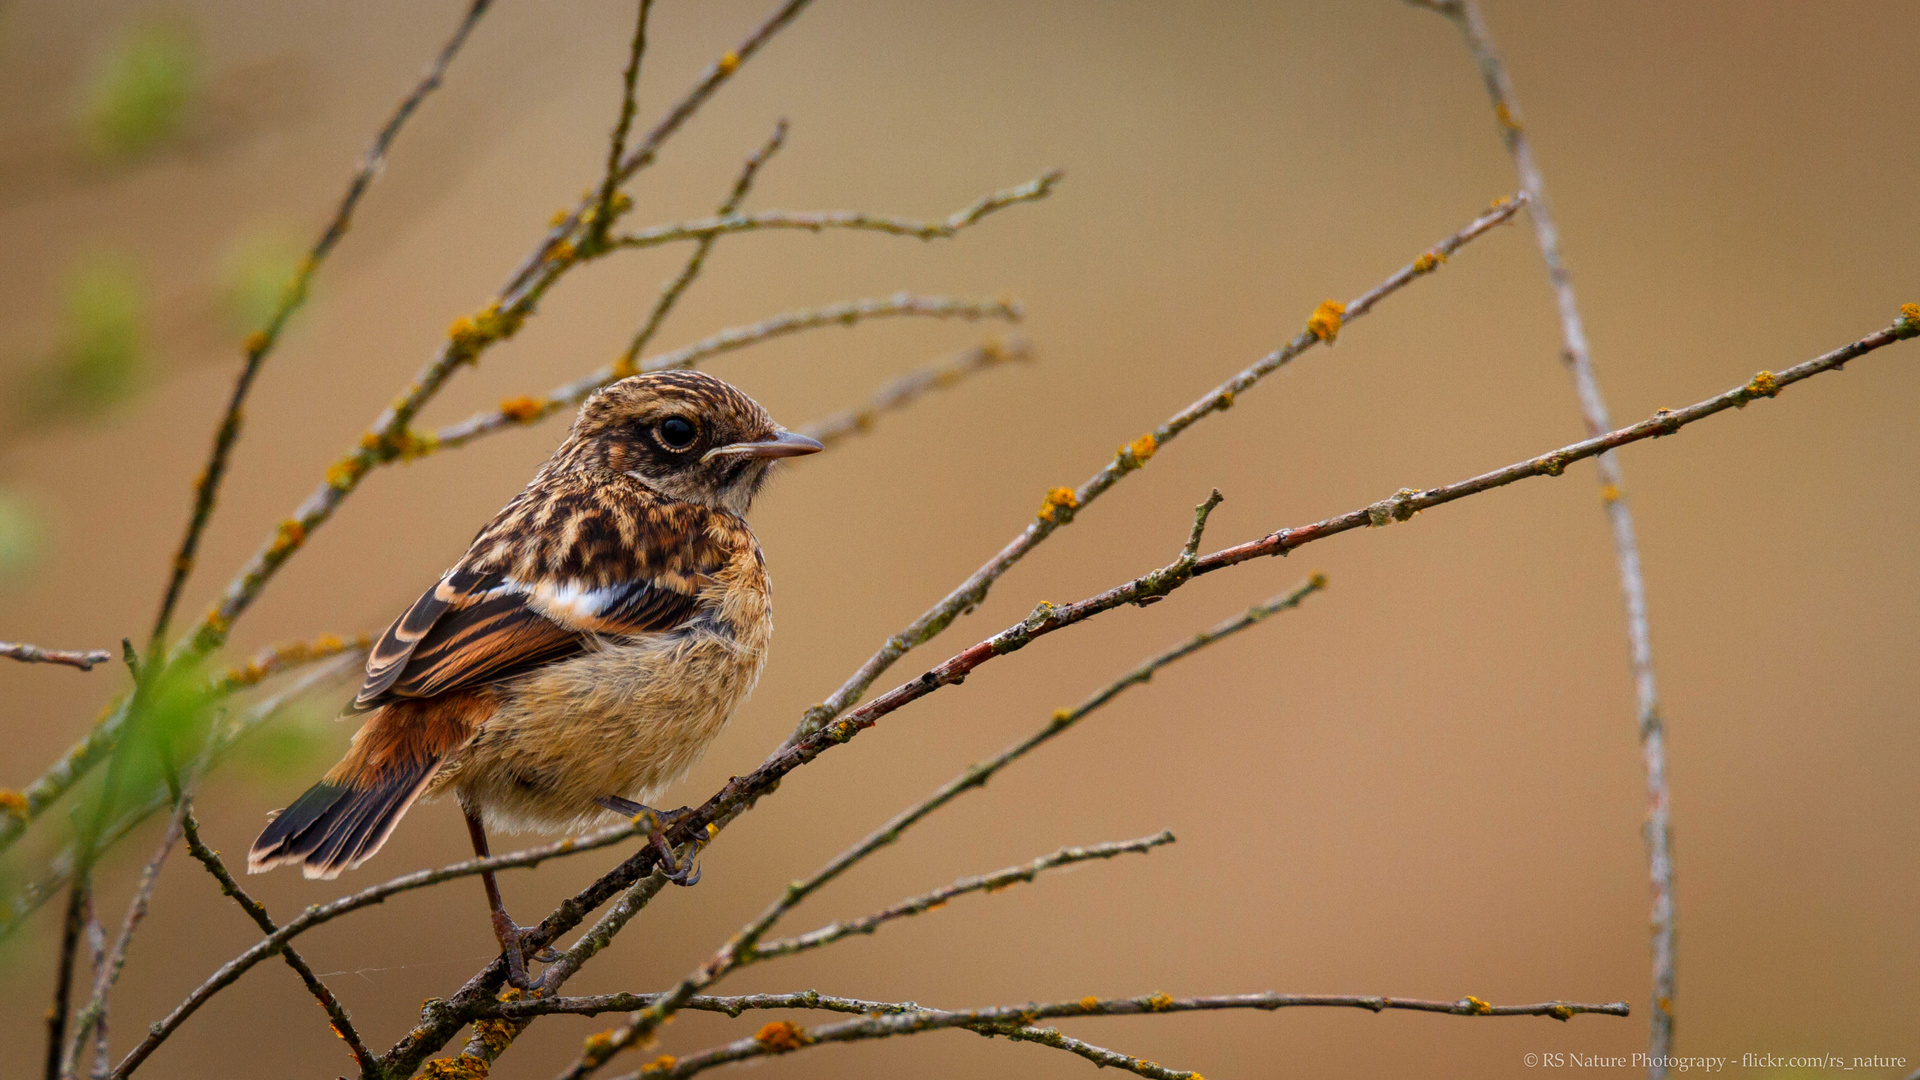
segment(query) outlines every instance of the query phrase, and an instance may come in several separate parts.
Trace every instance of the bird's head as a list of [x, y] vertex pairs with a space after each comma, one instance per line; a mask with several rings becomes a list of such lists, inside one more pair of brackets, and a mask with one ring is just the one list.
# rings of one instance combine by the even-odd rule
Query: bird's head
[[721, 379], [696, 371], [663, 371], [632, 376], [605, 387], [583, 405], [568, 440], [557, 455], [575, 465], [588, 464], [627, 475], [672, 498], [744, 515], [775, 460], [812, 453], [824, 448], [818, 441], [783, 429], [757, 402]]

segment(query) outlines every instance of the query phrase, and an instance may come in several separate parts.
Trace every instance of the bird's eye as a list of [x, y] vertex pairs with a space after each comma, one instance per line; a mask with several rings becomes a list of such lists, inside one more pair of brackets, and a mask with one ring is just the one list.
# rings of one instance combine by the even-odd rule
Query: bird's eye
[[698, 432], [693, 422], [683, 417], [675, 416], [662, 421], [655, 429], [657, 438], [663, 447], [672, 451], [683, 451], [692, 446]]

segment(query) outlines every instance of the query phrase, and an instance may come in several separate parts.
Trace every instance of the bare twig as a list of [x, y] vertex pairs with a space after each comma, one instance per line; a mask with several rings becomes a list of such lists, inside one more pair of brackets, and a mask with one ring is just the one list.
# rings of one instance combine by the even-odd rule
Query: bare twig
[[[1110, 463], [1076, 489], [1058, 488], [1049, 493], [1038, 516], [996, 555], [947, 596], [885, 642], [827, 701], [808, 710], [788, 743], [805, 738], [852, 705], [900, 657], [942, 632], [955, 618], [982, 603], [993, 583], [1018, 561], [1126, 475], [1144, 465], [1158, 449], [1205, 416], [1230, 407], [1235, 398], [1318, 342], [1331, 341], [1342, 322], [1360, 318], [1381, 300], [1434, 269], [1461, 246], [1512, 217], [1521, 199], [1500, 201], [1460, 231], [1435, 246], [1370, 291], [1346, 305], [1324, 304], [1314, 317], [1320, 321], [1154, 429], [1122, 447]], [[1325, 327], [1330, 312], [1331, 330]]]
[[[835, 326], [849, 326], [875, 318], [907, 316], [1018, 321], [1021, 314], [1018, 305], [1003, 299], [918, 296], [902, 292], [885, 298], [868, 298], [787, 312], [750, 325], [727, 329], [695, 343], [644, 361], [636, 370], [657, 371], [692, 367], [704, 359], [798, 332]], [[479, 437], [507, 427], [535, 422], [581, 401], [620, 376], [618, 362], [560, 386], [540, 398], [517, 398], [436, 431], [419, 444], [416, 454], [461, 446]]]
[[187, 528], [172, 564], [171, 574], [152, 632], [149, 654], [157, 658], [163, 650], [166, 633], [183, 587], [194, 566], [199, 541], [210, 518], [231, 452], [243, 424], [243, 406], [260, 368], [292, 315], [305, 302], [312, 276], [348, 230], [359, 201], [383, 167], [388, 150], [399, 131], [426, 96], [439, 86], [446, 70], [493, 0], [473, 0], [464, 18], [410, 94], [403, 99], [363, 157], [334, 216], [299, 267], [265, 326], [247, 338], [245, 360], [214, 438], [207, 464], [195, 483], [194, 503]]
[[927, 240], [951, 237], [993, 212], [1018, 203], [1044, 199], [1065, 174], [1054, 169], [1026, 183], [987, 195], [939, 221], [925, 221], [851, 211], [832, 211], [809, 213], [775, 210], [750, 213], [724, 213], [715, 217], [653, 227], [613, 238], [613, 244], [625, 247], [647, 247], [693, 239], [706, 239], [726, 234], [774, 229], [818, 232], [829, 229], [869, 231]]
[[48, 663], [69, 666], [88, 672], [96, 665], [108, 662], [113, 655], [105, 650], [52, 650], [25, 643], [0, 642], [0, 656], [27, 663]]
[[955, 897], [975, 892], [996, 892], [1019, 882], [1031, 882], [1037, 875], [1048, 870], [1094, 859], [1109, 859], [1124, 853], [1144, 853], [1155, 847], [1175, 842], [1170, 830], [1158, 834], [1129, 841], [1103, 843], [1086, 847], [1066, 847], [1050, 855], [984, 875], [969, 877], [857, 919], [836, 922], [807, 933], [754, 946], [748, 955], [755, 961], [791, 955], [833, 943], [855, 934], [870, 934], [887, 922], [937, 909]]
[[91, 894], [83, 871], [68, 892], [68, 902], [63, 924], [53, 999], [46, 1016], [47, 1028], [47, 1046], [44, 1074], [47, 1080], [58, 1080], [71, 1004], [75, 959], [82, 937], [86, 913], [91, 903]]
[[271, 647], [256, 654], [247, 664], [230, 669], [216, 682], [216, 692], [229, 692], [252, 686], [281, 673], [349, 652], [364, 652], [371, 646], [372, 637], [364, 633], [349, 637], [327, 634], [309, 641], [292, 642]]
[[603, 243], [613, 218], [613, 206], [619, 183], [619, 171], [625, 150], [625, 144], [637, 109], [637, 83], [646, 47], [648, 22], [652, 0], [639, 0], [628, 64], [623, 75], [623, 92], [620, 112], [611, 136], [608, 156], [597, 202], [591, 217], [588, 239], [596, 247]]
[[997, 368], [1011, 361], [1026, 362], [1031, 351], [1024, 339], [1014, 338], [1007, 341], [988, 341], [967, 350], [941, 363], [919, 369], [888, 383], [875, 392], [864, 406], [836, 413], [797, 430], [827, 446], [871, 429], [881, 415], [907, 407], [926, 393], [951, 386], [976, 374]]
[[[301, 956], [290, 946], [283, 943], [278, 950], [280, 954], [327, 1013], [332, 1029], [348, 1046], [365, 1080], [385, 1080], [376, 1058], [364, 1044], [344, 1008], [326, 985], [317, 978]], [[180, 819], [191, 854], [216, 878], [225, 894], [233, 898], [264, 933], [271, 935], [278, 929], [265, 909], [240, 887], [217, 854], [202, 842], [190, 809]], [[123, 1076], [132, 1070], [124, 1061], [114, 1075]]]
[[[1041, 1018], [1163, 1014], [1244, 1009], [1267, 1011], [1297, 1007], [1359, 1008], [1374, 1012], [1405, 1010], [1460, 1016], [1543, 1016], [1564, 1020], [1581, 1013], [1628, 1016], [1627, 1003], [1587, 1004], [1557, 1001], [1523, 1005], [1495, 1005], [1471, 996], [1454, 1001], [1351, 995], [1295, 995], [1262, 993], [1177, 999], [1163, 994], [1117, 999], [1089, 997], [1071, 1001], [1010, 1005], [955, 1011], [922, 1008], [908, 1003], [861, 1002], [873, 1016], [805, 1029], [791, 1025], [693, 1055], [661, 1061], [621, 1080], [685, 1077], [725, 1063], [775, 1055], [826, 1043], [867, 1041], [953, 1027], [1005, 1035], [1005, 1025], [1028, 1027]], [[736, 1009], [833, 1007], [835, 1011], [853, 1011], [840, 1006], [855, 1002], [809, 994], [766, 996], [777, 1000], [764, 1005], [754, 997], [708, 999], [711, 1011], [732, 1012]], [[498, 1007], [503, 1015], [524, 1016], [546, 1011], [583, 1012], [577, 1008], [551, 1009], [571, 999], [543, 1000], [514, 1001]], [[617, 995], [636, 1001], [649, 996]]]
[[[1675, 980], [1675, 902], [1669, 795], [1666, 774], [1664, 727], [1655, 678], [1645, 586], [1634, 522], [1625, 497], [1623, 472], [1611, 453], [1595, 459], [1603, 505], [1609, 520], [1626, 617], [1639, 737], [1646, 777], [1648, 808], [1643, 826], [1651, 891], [1650, 932], [1652, 964], [1652, 1006], [1649, 1010], [1649, 1075], [1655, 1080], [1665, 1077], [1673, 1043]], [[1556, 302], [1563, 334], [1563, 358], [1569, 368], [1589, 436], [1598, 436], [1613, 427], [1593, 366], [1589, 343], [1550, 204], [1522, 120], [1514, 89], [1475, 0], [1447, 0], [1426, 5], [1448, 16], [1458, 26], [1481, 73], [1504, 142], [1514, 162]]]
[[89, 1033], [104, 1025], [108, 997], [123, 968], [132, 939], [147, 910], [161, 869], [182, 834], [184, 818], [188, 809], [188, 801], [181, 798], [154, 855], [145, 866], [118, 933], [110, 950], [104, 951], [95, 964], [95, 974], [90, 1000], [74, 1020], [60, 1070], [61, 1078], [76, 1075]]

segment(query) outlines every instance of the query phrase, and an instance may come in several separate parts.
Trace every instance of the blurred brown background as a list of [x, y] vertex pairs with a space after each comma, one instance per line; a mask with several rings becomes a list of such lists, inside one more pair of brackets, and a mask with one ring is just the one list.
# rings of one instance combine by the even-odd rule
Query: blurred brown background
[[[1614, 569], [1590, 465], [1275, 560], [1250, 565], [1048, 641], [909, 711], [797, 775], [707, 852], [702, 885], [665, 894], [571, 990], [654, 989], [680, 976], [775, 893], [891, 813], [1161, 646], [1324, 568], [1333, 588], [1301, 609], [1170, 671], [929, 824], [795, 916], [794, 931], [1071, 844], [1175, 830], [1175, 847], [1044, 879], [736, 978], [728, 991], [800, 989], [955, 1006], [1087, 995], [1280, 991], [1634, 1002], [1634, 1019], [1493, 1020], [1309, 1010], [1067, 1022], [1065, 1031], [1210, 1076], [1522, 1075], [1524, 1053], [1644, 1050], [1648, 977], [1641, 777]], [[938, 215], [1056, 165], [1068, 173], [1056, 195], [938, 244], [866, 235], [758, 235], [726, 240], [658, 343], [664, 349], [792, 307], [899, 290], [1018, 296], [1039, 361], [971, 381], [784, 478], [756, 513], [780, 600], [776, 651], [756, 696], [669, 805], [696, 800], [752, 765], [881, 641], [1017, 532], [1051, 484], [1078, 483], [1126, 441], [1293, 334], [1318, 301], [1360, 293], [1515, 185], [1475, 73], [1446, 21], [1396, 3], [888, 5], [821, 0], [713, 103], [634, 187], [639, 222], [704, 215], [778, 116], [794, 130], [749, 205]], [[1912, 344], [1627, 455], [1670, 735], [1680, 900], [1679, 1047], [1685, 1054], [1899, 1054], [1920, 1065], [1916, 693], [1916, 355]], [[62, 283], [104, 258], [138, 284], [141, 367], [122, 403], [82, 423], [15, 425], [0, 442], [0, 485], [31, 550], [0, 586], [0, 639], [99, 648], [144, 632], [234, 365], [250, 267], [309, 242], [372, 134], [466, 5], [15, 1], [0, 9], [0, 373], [17, 388], [61, 345]], [[1605, 389], [1621, 422], [1709, 395], [1878, 329], [1919, 294], [1912, 4], [1489, 2], [1563, 226]], [[633, 4], [501, 2], [410, 129], [254, 396], [246, 435], [183, 613], [193, 618], [464, 314], [479, 305], [602, 160]], [[904, 677], [1051, 600], [1075, 599], [1168, 559], [1208, 487], [1225, 491], [1210, 547], [1481, 471], [1574, 440], [1580, 429], [1532, 236], [1504, 228], [1173, 446], [1005, 579], [982, 610], [896, 671]], [[556, 444], [559, 421], [374, 475], [238, 626], [234, 653], [320, 632], [376, 631], [442, 569]], [[302, 939], [374, 1045], [385, 1046], [493, 951], [477, 883], [404, 896]], [[570, 277], [523, 332], [441, 396], [430, 420], [546, 388], [613, 356], [685, 249], [613, 258]], [[714, 365], [791, 425], [846, 406], [888, 377], [996, 332], [979, 326], [900, 320], [790, 339]], [[332, 1076], [348, 1062], [296, 979], [268, 963], [188, 1024], [142, 1075]], [[187, 130], [136, 160], [105, 164], [74, 146], [73, 117], [115, 42], [157, 16], [194, 40], [205, 93]], [[176, 855], [116, 1000], [120, 1047], [256, 934], [198, 867]], [[812, 1052], [766, 1066], [784, 1075], [1086, 1076], [1084, 1060], [957, 1032]], [[79, 734], [125, 673], [5, 665], [0, 785], [21, 786]], [[644, 123], [763, 14], [765, 1], [660, 5], [642, 88]], [[465, 853], [456, 813], [418, 808], [375, 863], [331, 885], [280, 873], [250, 883], [277, 914]], [[213, 842], [233, 856], [344, 744], [350, 727], [317, 721], [324, 757], [214, 781], [202, 802]], [[1, 1072], [37, 1069], [55, 919], [44, 910], [0, 974]], [[506, 876], [510, 907], [528, 921], [615, 860], [606, 852]], [[535, 1026], [495, 1075], [544, 1076], [606, 1022], [559, 1018]], [[751, 1031], [756, 1020], [685, 1016], [661, 1046], [679, 1053]], [[125, 845], [108, 896], [115, 912], [152, 830]]]

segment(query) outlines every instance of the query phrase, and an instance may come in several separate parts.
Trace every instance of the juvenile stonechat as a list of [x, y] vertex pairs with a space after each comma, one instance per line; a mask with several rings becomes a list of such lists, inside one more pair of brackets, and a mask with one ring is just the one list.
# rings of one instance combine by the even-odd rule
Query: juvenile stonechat
[[[635, 816], [694, 764], [759, 678], [772, 630], [769, 584], [760, 547], [743, 518], [776, 459], [818, 452], [822, 444], [782, 428], [755, 401], [722, 380], [696, 371], [636, 375], [605, 387], [583, 405], [568, 436], [528, 486], [481, 530], [462, 559], [393, 623], [370, 651], [364, 683], [346, 712], [369, 714], [342, 761], [267, 826], [248, 852], [249, 872], [298, 863], [309, 878], [332, 878], [373, 856], [414, 801], [451, 792], [465, 814], [476, 855], [488, 854], [486, 829], [583, 830], [614, 815]], [[481, 875], [513, 984], [527, 985], [522, 929], [508, 917], [492, 873]], [[690, 885], [698, 874], [676, 863], [658, 827], [673, 816], [655, 812], [654, 843], [677, 882]]]

